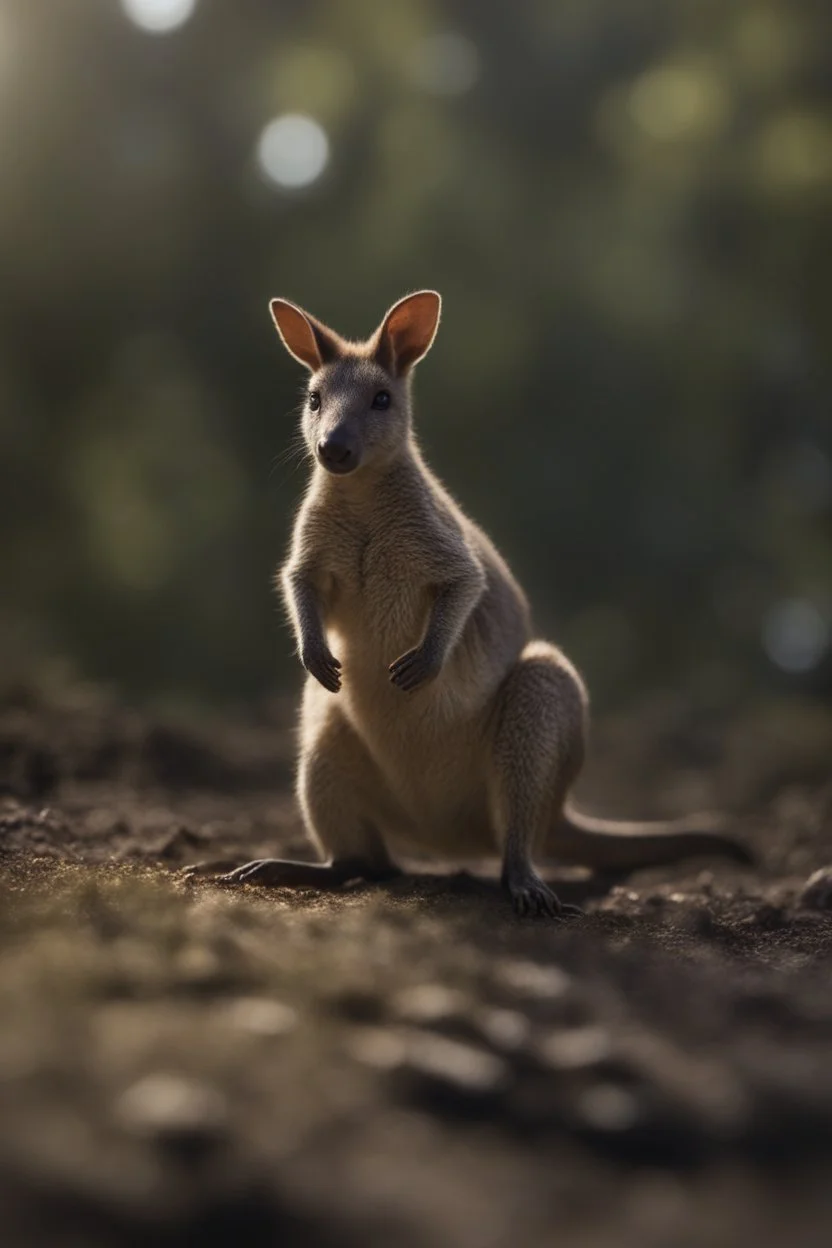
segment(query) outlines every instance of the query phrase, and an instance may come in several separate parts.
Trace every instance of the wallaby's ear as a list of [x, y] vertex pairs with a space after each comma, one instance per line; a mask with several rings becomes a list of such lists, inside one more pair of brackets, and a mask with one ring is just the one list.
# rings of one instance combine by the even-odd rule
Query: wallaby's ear
[[313, 372], [338, 357], [340, 353], [338, 336], [317, 320], [287, 300], [276, 298], [270, 301], [270, 311], [279, 334], [289, 353]]
[[375, 355], [379, 362], [393, 375], [404, 376], [430, 349], [438, 326], [441, 308], [441, 299], [437, 291], [425, 290], [404, 297], [388, 311], [374, 338]]

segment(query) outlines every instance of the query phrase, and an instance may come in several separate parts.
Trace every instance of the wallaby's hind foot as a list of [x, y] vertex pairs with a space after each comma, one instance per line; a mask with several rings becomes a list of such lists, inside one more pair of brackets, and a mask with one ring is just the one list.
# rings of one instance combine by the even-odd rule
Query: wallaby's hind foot
[[519, 916], [538, 916], [559, 919], [582, 916], [585, 912], [578, 906], [562, 903], [556, 894], [535, 871], [531, 866], [525, 867], [513, 866], [502, 871], [501, 883], [510, 896], [515, 913]]
[[189, 882], [204, 879], [214, 879], [220, 875], [229, 872], [239, 864], [239, 858], [222, 858], [188, 864], [176, 870], [177, 876]]
[[340, 887], [350, 880], [359, 878], [369, 882], [379, 882], [393, 878], [402, 873], [392, 862], [382, 866], [358, 859], [344, 859], [327, 863], [312, 863], [279, 859], [261, 859], [244, 864], [218, 878], [217, 883], [229, 885], [252, 884], [264, 887], [309, 887], [324, 890]]
[[[225, 863], [223, 873], [215, 876], [213, 882], [227, 886], [250, 884], [265, 887], [303, 887], [324, 890], [336, 889], [354, 878], [377, 883], [401, 875], [377, 827], [365, 795], [378, 789], [379, 780], [366, 750], [338, 708], [329, 701], [322, 705], [319, 687], [311, 678], [306, 690], [303, 728], [304, 748], [298, 778], [298, 794], [310, 838], [324, 861], [314, 862], [269, 858], [242, 863]], [[190, 878], [209, 873], [196, 867]]]

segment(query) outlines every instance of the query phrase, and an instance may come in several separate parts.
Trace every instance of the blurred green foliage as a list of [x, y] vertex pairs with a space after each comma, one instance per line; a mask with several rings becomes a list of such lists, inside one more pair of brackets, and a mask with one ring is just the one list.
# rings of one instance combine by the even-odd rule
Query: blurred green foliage
[[[6, 168], [0, 208], [0, 506], [3, 524], [0, 641], [6, 678], [66, 657], [77, 671], [142, 694], [245, 698], [298, 679], [269, 578], [285, 546], [305, 470], [280, 459], [294, 432], [299, 374], [275, 340], [265, 306], [274, 293], [295, 299], [348, 335], [364, 335], [402, 292], [429, 284], [446, 297], [442, 333], [416, 381], [417, 423], [430, 460], [465, 506], [489, 529], [529, 589], [540, 627], [567, 646], [603, 705], [666, 682], [702, 697], [731, 700], [779, 684], [827, 696], [832, 688], [832, 297], [832, 33], [826, 0], [448, 0], [201, 0], [179, 28], [151, 34], [134, 23], [142, 0], [0, 0], [0, 137]], [[285, 113], [311, 117], [329, 140], [327, 167], [305, 187], [281, 187], [264, 174], [256, 154], [264, 126]]]

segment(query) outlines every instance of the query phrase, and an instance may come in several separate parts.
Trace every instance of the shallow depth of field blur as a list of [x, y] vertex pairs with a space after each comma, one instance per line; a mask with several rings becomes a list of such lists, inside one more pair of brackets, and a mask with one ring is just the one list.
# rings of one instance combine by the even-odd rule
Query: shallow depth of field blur
[[832, 690], [832, 48], [825, 5], [811, 0], [457, 0], [72, 0], [0, 0], [0, 275], [0, 679], [92, 678], [146, 699], [246, 702], [298, 683], [291, 644], [270, 585], [306, 474], [289, 450], [302, 374], [281, 349], [266, 312], [269, 296], [289, 296], [350, 337], [368, 334], [389, 304], [411, 288], [436, 286], [446, 299], [440, 338], [415, 378], [416, 421], [431, 464], [507, 555], [531, 595], [539, 628], [561, 642], [584, 670], [599, 707], [624, 706], [645, 690], [668, 688], [726, 711], [759, 697], [827, 698]]

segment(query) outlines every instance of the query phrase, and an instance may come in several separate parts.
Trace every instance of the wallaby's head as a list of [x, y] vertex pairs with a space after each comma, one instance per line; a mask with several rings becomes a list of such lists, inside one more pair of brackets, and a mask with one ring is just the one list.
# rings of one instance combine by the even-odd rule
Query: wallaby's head
[[292, 356], [309, 369], [311, 374], [303, 409], [302, 428], [307, 447], [326, 471], [344, 476], [372, 463], [382, 464], [395, 458], [408, 444], [411, 420], [408, 380], [411, 369], [429, 350], [437, 329], [441, 305], [440, 295], [432, 291], [421, 291], [405, 297], [388, 311], [375, 333], [364, 343], [351, 343], [287, 300], [272, 299], [270, 310], [281, 339]]

